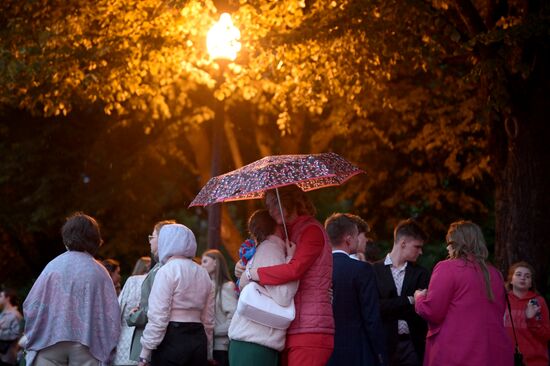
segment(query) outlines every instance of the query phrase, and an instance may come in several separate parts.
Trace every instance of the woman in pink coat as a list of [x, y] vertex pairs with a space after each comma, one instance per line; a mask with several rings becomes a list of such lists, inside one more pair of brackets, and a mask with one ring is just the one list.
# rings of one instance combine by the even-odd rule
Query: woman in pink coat
[[506, 333], [503, 323], [505, 308], [505, 291], [502, 276], [495, 268], [486, 263], [488, 252], [482, 232], [478, 225], [468, 221], [461, 221], [451, 224], [446, 237], [449, 259], [438, 263], [435, 267], [427, 290], [417, 291], [415, 295], [415, 308], [417, 313], [428, 322], [429, 330], [427, 335], [424, 366], [451, 366], [455, 365], [484, 366], [513, 366], [513, 346]]

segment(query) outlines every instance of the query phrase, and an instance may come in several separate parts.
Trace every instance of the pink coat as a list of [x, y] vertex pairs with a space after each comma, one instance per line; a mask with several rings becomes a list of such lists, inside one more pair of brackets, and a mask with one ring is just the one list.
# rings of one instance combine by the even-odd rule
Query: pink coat
[[494, 299], [492, 302], [487, 298], [482, 271], [476, 264], [459, 259], [450, 259], [438, 263], [434, 269], [429, 285], [427, 296], [418, 298], [415, 305], [416, 312], [428, 322], [429, 330], [427, 336], [424, 366], [460, 366], [464, 365], [475, 366], [513, 366], [513, 346], [506, 333], [503, 322], [505, 307], [505, 291], [501, 274], [493, 266], [488, 266]]

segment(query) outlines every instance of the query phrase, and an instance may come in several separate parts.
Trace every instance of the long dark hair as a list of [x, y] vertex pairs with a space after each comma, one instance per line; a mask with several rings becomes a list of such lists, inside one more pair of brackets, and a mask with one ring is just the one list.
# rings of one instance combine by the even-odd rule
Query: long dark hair
[[256, 241], [256, 245], [258, 245], [266, 239], [270, 235], [274, 233], [277, 227], [276, 221], [272, 218], [267, 209], [261, 209], [254, 212], [250, 217], [248, 223], [248, 229], [250, 234], [254, 239]]

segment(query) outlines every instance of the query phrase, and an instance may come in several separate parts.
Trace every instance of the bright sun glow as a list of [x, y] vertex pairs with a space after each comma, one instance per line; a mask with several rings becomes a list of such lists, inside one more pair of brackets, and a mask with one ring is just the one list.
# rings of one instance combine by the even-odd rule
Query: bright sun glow
[[228, 13], [223, 13], [220, 17], [219, 21], [212, 26], [207, 35], [207, 48], [211, 59], [226, 59], [232, 61], [236, 59], [238, 51], [241, 49], [241, 43], [239, 42], [240, 36], [240, 32], [233, 24], [231, 17]]

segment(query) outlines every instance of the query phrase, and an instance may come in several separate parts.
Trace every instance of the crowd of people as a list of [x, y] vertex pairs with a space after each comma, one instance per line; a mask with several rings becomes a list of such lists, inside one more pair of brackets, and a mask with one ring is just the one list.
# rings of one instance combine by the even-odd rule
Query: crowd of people
[[[232, 365], [291, 365], [389, 365], [394, 366], [511, 365], [521, 351], [525, 366], [547, 366], [550, 325], [548, 309], [544, 299], [536, 292], [533, 266], [523, 261], [510, 266], [506, 284], [500, 272], [487, 261], [488, 251], [481, 228], [471, 221], [459, 221], [451, 224], [446, 235], [448, 258], [438, 263], [431, 273], [416, 262], [428, 237], [422, 227], [414, 219], [403, 220], [394, 228], [393, 247], [383, 258], [373, 258], [377, 253], [369, 249], [369, 225], [361, 217], [347, 213], [336, 213], [327, 218], [323, 225], [315, 219], [315, 208], [304, 193], [294, 185], [265, 193], [265, 209], [254, 212], [247, 222], [251, 239], [244, 243], [235, 269], [236, 283], [231, 275], [224, 255], [218, 250], [208, 250], [197, 260], [196, 235], [187, 227], [172, 220], [157, 222], [149, 238], [151, 257], [142, 257], [137, 261], [132, 274], [121, 289], [120, 263], [113, 259], [99, 261], [94, 258], [102, 243], [99, 226], [94, 218], [82, 213], [75, 213], [67, 219], [60, 232], [67, 251], [55, 258], [43, 269], [20, 309], [16, 292], [8, 288], [0, 290], [0, 366], [17, 364], [19, 355], [24, 354], [25, 365], [117, 365]], [[294, 319], [283, 327], [256, 320], [240, 309], [239, 292], [255, 282], [261, 293], [279, 306], [294, 309]]]

